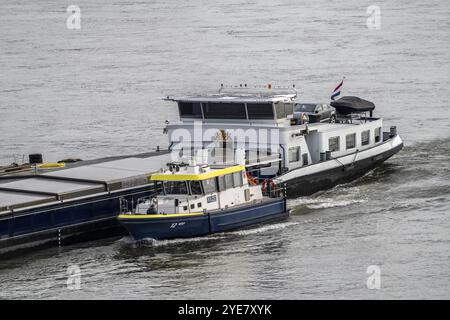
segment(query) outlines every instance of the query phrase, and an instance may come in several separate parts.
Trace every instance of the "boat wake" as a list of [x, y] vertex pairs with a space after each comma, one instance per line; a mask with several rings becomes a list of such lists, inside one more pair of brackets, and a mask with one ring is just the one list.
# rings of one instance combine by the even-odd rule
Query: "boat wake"
[[294, 199], [288, 201], [288, 207], [294, 208], [296, 210], [303, 208], [311, 209], [315, 210], [318, 209], [322, 209], [338, 207], [343, 207], [355, 204], [365, 203], [369, 200], [365, 198], [356, 198], [352, 199], [351, 197], [344, 197], [340, 198], [335, 196], [336, 197], [327, 197], [322, 195], [316, 198], [312, 197], [305, 197]]
[[264, 225], [258, 227], [247, 229], [225, 232], [213, 234], [205, 236], [186, 238], [169, 239], [161, 240], [150, 238], [146, 238], [142, 240], [136, 241], [129, 237], [124, 237], [118, 240], [118, 243], [126, 245], [130, 245], [136, 247], [155, 247], [174, 246], [182, 244], [189, 244], [201, 242], [217, 241], [226, 239], [230, 237], [237, 236], [245, 236], [269, 232], [274, 230], [278, 230], [297, 225], [300, 223], [298, 222], [282, 222], [284, 223], [279, 223]]
[[283, 223], [279, 223], [261, 226], [260, 227], [242, 230], [240, 230], [229, 232], [229, 234], [231, 234], [243, 236], [261, 233], [263, 233], [274, 230], [283, 229], [289, 227], [294, 226], [299, 224], [299, 222], [287, 222]]
[[225, 236], [221, 234], [214, 234], [212, 235], [195, 237], [187, 238], [183, 238], [169, 239], [161, 240], [150, 238], [146, 238], [142, 240], [134, 242], [136, 245], [154, 247], [160, 247], [177, 245], [182, 244], [187, 244], [200, 242], [211, 241], [215, 241], [220, 240], [225, 238]]

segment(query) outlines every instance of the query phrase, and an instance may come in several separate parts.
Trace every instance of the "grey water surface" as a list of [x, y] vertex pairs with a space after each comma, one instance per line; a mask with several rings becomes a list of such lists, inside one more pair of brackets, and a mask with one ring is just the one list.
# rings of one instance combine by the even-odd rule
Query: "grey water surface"
[[[159, 99], [165, 95], [216, 91], [220, 84], [252, 84], [297, 85], [303, 100], [328, 102], [333, 87], [345, 76], [343, 94], [360, 96], [374, 102], [387, 127], [396, 125], [406, 147], [397, 155], [359, 180], [307, 197], [289, 200], [294, 212], [288, 220], [255, 228], [193, 239], [150, 242], [141, 246], [124, 237], [38, 251], [18, 257], [0, 260], [0, 299], [177, 298], [194, 298], [353, 299], [450, 298], [450, 42], [450, 3], [446, 1], [356, 1], [295, 0], [167, 1], [84, 0], [62, 1], [0, 0], [0, 165], [22, 160], [23, 153], [42, 152], [46, 162], [71, 157], [86, 159], [151, 151], [158, 146], [167, 147], [167, 138], [162, 131], [165, 120], [177, 120], [175, 106]], [[78, 5], [81, 10], [81, 30], [71, 30], [66, 27], [68, 5]], [[369, 29], [366, 24], [369, 5], [378, 5], [381, 10], [380, 29]], [[69, 266], [77, 266], [81, 273], [80, 290], [71, 290], [67, 285]], [[368, 290], [368, 266], [376, 266], [380, 269], [381, 288]]]

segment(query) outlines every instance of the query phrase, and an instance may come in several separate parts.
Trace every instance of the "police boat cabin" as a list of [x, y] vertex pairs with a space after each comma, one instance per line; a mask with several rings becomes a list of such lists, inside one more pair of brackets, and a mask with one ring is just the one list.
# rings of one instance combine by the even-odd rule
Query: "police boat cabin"
[[128, 203], [122, 203], [123, 212], [118, 218], [136, 241], [148, 238], [157, 239], [166, 239], [198, 236], [241, 228], [252, 225], [285, 218], [289, 215], [283, 188], [272, 185], [268, 186], [263, 190], [262, 186], [255, 183], [251, 178], [247, 178], [244, 165], [236, 165], [224, 167], [212, 167], [208, 165], [198, 165], [192, 160], [190, 164], [180, 163], [174, 163], [160, 173], [153, 174], [150, 179], [160, 186], [161, 193], [156, 196], [139, 199], [136, 208], [129, 210]]

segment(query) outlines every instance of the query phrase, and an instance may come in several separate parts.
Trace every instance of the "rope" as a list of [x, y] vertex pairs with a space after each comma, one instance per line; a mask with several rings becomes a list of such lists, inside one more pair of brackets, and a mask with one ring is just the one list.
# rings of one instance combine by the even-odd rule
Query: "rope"
[[357, 150], [355, 154], [354, 158], [351, 163], [352, 164], [347, 165], [347, 166], [342, 163], [341, 161], [336, 158], [332, 158], [335, 160], [345, 169], [348, 165], [349, 168], [351, 166], [355, 163], [357, 155], [358, 155], [359, 150]]

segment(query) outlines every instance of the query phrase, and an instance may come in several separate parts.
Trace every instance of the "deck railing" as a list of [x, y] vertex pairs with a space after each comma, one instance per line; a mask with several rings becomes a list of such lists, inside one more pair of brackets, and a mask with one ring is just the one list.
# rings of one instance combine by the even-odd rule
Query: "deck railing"
[[263, 196], [267, 196], [271, 198], [276, 198], [285, 197], [286, 195], [286, 185], [284, 184], [275, 184], [272, 180], [266, 179], [261, 182], [262, 186], [262, 192]]

